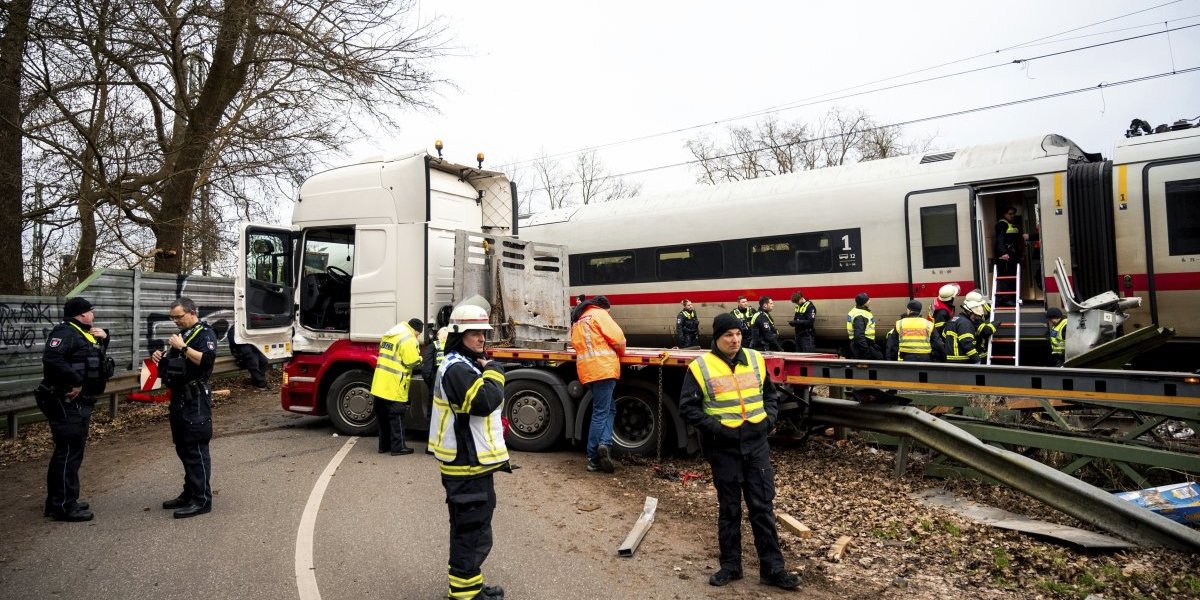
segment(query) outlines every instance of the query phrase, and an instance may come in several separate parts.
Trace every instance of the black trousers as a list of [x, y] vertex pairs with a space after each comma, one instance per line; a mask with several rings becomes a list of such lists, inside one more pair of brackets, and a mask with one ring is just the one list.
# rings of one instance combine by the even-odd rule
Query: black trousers
[[182, 496], [189, 498], [193, 504], [204, 506], [211, 505], [212, 498], [211, 483], [211, 459], [209, 446], [212, 436], [212, 410], [211, 393], [206, 383], [197, 391], [193, 391], [190, 395], [181, 390], [171, 389], [172, 397], [169, 409], [169, 418], [174, 446], [177, 454], [184, 468], [184, 484]]
[[89, 430], [92, 407], [90, 399], [78, 399], [68, 402], [64, 397], [39, 397], [36, 402], [49, 423], [54, 447], [47, 473], [47, 495], [44, 508], [50, 512], [63, 514], [73, 511], [79, 498], [80, 486], [78, 472], [82, 462]]
[[816, 352], [815, 341], [815, 337], [813, 331], [805, 331], [796, 335], [796, 346], [798, 352]]
[[445, 489], [450, 525], [450, 553], [448, 565], [449, 591], [449, 598], [474, 598], [483, 587], [483, 579], [481, 568], [493, 545], [492, 518], [497, 503], [492, 473], [481, 477], [470, 479], [455, 479], [443, 477], [442, 482]]
[[682, 333], [678, 334], [677, 344], [681, 348], [685, 348], [697, 345], [698, 343], [698, 333], [692, 333]]
[[756, 438], [746, 439], [735, 445], [724, 443], [710, 443], [705, 446], [705, 454], [710, 463], [719, 506], [718, 531], [721, 568], [741, 573], [742, 567], [741, 521], [743, 498], [747, 509], [760, 565], [760, 574], [766, 575], [784, 568], [784, 560], [780, 548], [773, 506], [775, 491], [773, 470], [769, 458], [769, 446], [765, 435]]
[[378, 453], [397, 452], [406, 447], [403, 419], [407, 412], [407, 403], [403, 403], [386, 400], [375, 396], [373, 400], [373, 409], [378, 425]]

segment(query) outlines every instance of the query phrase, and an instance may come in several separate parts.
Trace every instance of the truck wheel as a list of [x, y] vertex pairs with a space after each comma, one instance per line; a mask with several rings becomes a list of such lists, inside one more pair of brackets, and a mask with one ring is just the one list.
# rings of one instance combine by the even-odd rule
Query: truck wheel
[[[651, 393], [639, 389], [623, 388], [619, 386], [614, 395], [614, 403], [615, 413], [612, 438], [615, 452], [619, 454], [653, 455], [656, 451], [658, 436], [658, 403]], [[664, 411], [664, 419], [668, 414]]]
[[367, 435], [377, 432], [377, 425], [373, 409], [373, 398], [370, 392], [372, 375], [368, 372], [355, 369], [341, 374], [331, 384], [326, 401], [326, 410], [335, 429], [346, 435]]
[[535, 381], [517, 380], [506, 385], [506, 396], [504, 413], [510, 423], [506, 442], [510, 448], [521, 451], [538, 452], [550, 449], [562, 438], [565, 419], [559, 397], [549, 386]]

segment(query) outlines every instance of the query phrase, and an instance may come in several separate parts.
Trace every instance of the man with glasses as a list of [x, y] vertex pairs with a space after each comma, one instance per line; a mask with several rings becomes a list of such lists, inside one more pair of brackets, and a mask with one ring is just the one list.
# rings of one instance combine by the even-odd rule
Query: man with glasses
[[183, 492], [177, 497], [163, 503], [163, 509], [175, 509], [174, 518], [186, 518], [211, 512], [212, 496], [210, 483], [211, 467], [209, 445], [212, 435], [212, 399], [211, 388], [208, 382], [216, 356], [217, 342], [215, 334], [207, 324], [199, 320], [195, 301], [182, 296], [170, 306], [169, 317], [182, 329], [167, 340], [170, 349], [154, 351], [151, 358], [158, 366], [159, 375], [171, 393], [169, 415], [173, 442], [185, 472]]

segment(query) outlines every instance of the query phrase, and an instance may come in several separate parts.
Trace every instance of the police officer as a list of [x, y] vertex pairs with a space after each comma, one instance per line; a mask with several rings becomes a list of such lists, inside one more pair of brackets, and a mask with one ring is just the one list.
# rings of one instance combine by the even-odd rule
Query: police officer
[[405, 444], [403, 417], [407, 412], [412, 373], [421, 363], [418, 334], [423, 324], [422, 319], [414, 318], [405, 323], [400, 323], [388, 330], [381, 339], [371, 386], [373, 409], [378, 427], [378, 453], [390, 452], [392, 456], [413, 454], [414, 450]]
[[795, 307], [795, 314], [789, 324], [796, 329], [796, 347], [798, 352], [815, 352], [815, 320], [816, 314], [815, 305], [805, 298], [801, 290], [796, 290], [790, 298]]
[[267, 371], [269, 367], [269, 359], [253, 344], [240, 344], [235, 341], [235, 328], [232, 323], [226, 335], [230, 351], [236, 365], [247, 370], [250, 376], [250, 382], [252, 386], [262, 390], [269, 389], [267, 378]]
[[768, 434], [777, 421], [779, 393], [768, 376], [764, 359], [758, 351], [741, 348], [742, 338], [738, 318], [722, 313], [713, 320], [713, 349], [692, 361], [682, 384], [679, 406], [681, 417], [700, 432], [703, 452], [710, 463], [719, 506], [718, 529], [720, 569], [708, 579], [712, 586], [723, 586], [742, 577], [741, 534], [742, 501], [744, 497], [759, 559], [761, 583], [787, 589], [799, 588], [801, 578], [786, 570], [779, 543], [773, 507], [775, 492], [774, 477], [769, 455]]
[[105, 383], [113, 374], [113, 364], [105, 355], [110, 340], [106, 331], [93, 325], [94, 313], [91, 303], [80, 296], [68, 300], [64, 306], [64, 320], [50, 331], [43, 353], [43, 378], [35, 393], [37, 405], [48, 421], [54, 446], [47, 473], [47, 495], [44, 505], [44, 515], [59, 521], [91, 521], [94, 517], [87, 503], [78, 501], [80, 487], [78, 473], [83, 457], [89, 430], [91, 413], [97, 396], [104, 391]]
[[1053, 366], [1060, 367], [1065, 363], [1066, 335], [1066, 328], [1068, 321], [1064, 317], [1061, 310], [1054, 307], [1048, 308], [1045, 314], [1048, 324], [1047, 336], [1050, 344], [1051, 358]]
[[449, 305], [444, 305], [439, 309], [435, 323], [430, 323], [431, 331], [435, 333], [422, 350], [422, 360], [421, 365], [422, 377], [431, 396], [437, 372], [444, 358], [444, 351], [447, 334], [447, 327], [453, 307]]
[[908, 313], [897, 322], [895, 327], [897, 346], [897, 353], [896, 360], [915, 362], [929, 362], [935, 345], [941, 346], [940, 339], [934, 340], [934, 326], [930, 321], [920, 316], [922, 308], [920, 301], [914, 299], [909, 302], [906, 308]]
[[984, 313], [982, 303], [977, 301], [964, 301], [961, 313], [957, 315], [944, 325], [944, 340], [946, 361], [955, 364], [976, 364], [980, 363], [975, 333]]
[[208, 380], [211, 375], [217, 351], [216, 337], [211, 328], [199, 319], [195, 302], [187, 297], [181, 297], [170, 306], [169, 316], [181, 330], [167, 340], [168, 348], [155, 351], [151, 357], [158, 367], [159, 375], [170, 392], [169, 417], [173, 442], [184, 469], [184, 485], [182, 493], [176, 498], [163, 502], [163, 509], [174, 509], [174, 518], [187, 518], [211, 512], [212, 505], [210, 441], [212, 436], [212, 394]]
[[1022, 234], [1017, 224], [1017, 207], [1010, 206], [1005, 211], [1004, 216], [995, 224], [994, 233], [995, 256], [998, 274], [1001, 278], [997, 283], [998, 306], [1015, 306], [1017, 302], [1018, 283], [1013, 279], [1024, 252], [1024, 243], [1028, 238], [1028, 234]]
[[684, 299], [682, 302], [682, 310], [678, 313], [676, 323], [676, 340], [679, 348], [686, 348], [698, 345], [699, 327], [699, 322], [697, 314], [690, 300]]
[[450, 553], [448, 565], [449, 598], [491, 600], [505, 597], [500, 586], [485, 586], [481, 567], [493, 546], [491, 521], [497, 503], [493, 475], [497, 471], [511, 471], [501, 420], [505, 381], [503, 366], [485, 356], [486, 331], [491, 330], [487, 312], [480, 307], [464, 304], [454, 309], [449, 322], [444, 360], [435, 381], [428, 441], [439, 464], [450, 520]]
[[848, 312], [847, 317], [846, 329], [849, 340], [849, 357], [867, 360], [880, 360], [884, 358], [876, 343], [875, 330], [876, 321], [869, 307], [870, 296], [864, 292], [855, 295], [855, 307]]
[[752, 316], [750, 326], [752, 334], [750, 348], [758, 350], [781, 351], [782, 349], [778, 339], [778, 333], [773, 321], [771, 314], [774, 304], [773, 300], [766, 295], [759, 298], [759, 310]]
[[748, 343], [751, 338], [751, 322], [757, 311], [749, 305], [747, 297], [741, 294], [738, 298], [738, 306], [730, 313], [735, 317], [739, 319], [741, 332], [744, 340]]

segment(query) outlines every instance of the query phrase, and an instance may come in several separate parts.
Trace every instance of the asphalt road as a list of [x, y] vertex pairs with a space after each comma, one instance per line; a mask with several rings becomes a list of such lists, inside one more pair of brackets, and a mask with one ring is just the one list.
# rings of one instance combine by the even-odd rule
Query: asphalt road
[[[174, 453], [165, 421], [90, 445], [81, 474], [84, 497], [98, 517], [90, 523], [58, 523], [41, 517], [45, 461], [20, 462], [0, 472], [0, 598], [238, 598], [308, 600], [297, 580], [297, 538], [306, 505], [322, 473], [352, 438], [333, 436], [327, 420], [282, 413], [273, 395], [236, 391], [248, 397], [216, 412], [217, 438], [212, 441], [214, 512], [191, 519], [177, 520], [159, 506], [181, 490], [182, 469]], [[765, 597], [774, 590], [746, 580], [718, 591], [705, 583], [714, 567], [715, 523], [682, 523], [661, 513], [635, 558], [619, 558], [615, 551], [640, 513], [645, 492], [626, 488], [620, 477], [586, 474], [580, 452], [566, 450], [556, 453], [515, 455], [516, 472], [496, 475], [499, 502], [494, 522], [495, 546], [484, 568], [487, 583], [505, 586], [508, 598], [539, 599]], [[443, 493], [434, 459], [421, 453], [403, 457], [375, 453], [376, 438], [358, 438], [329, 480], [313, 522], [312, 573], [320, 599], [329, 600], [357, 598], [444, 598], [449, 530]]]

